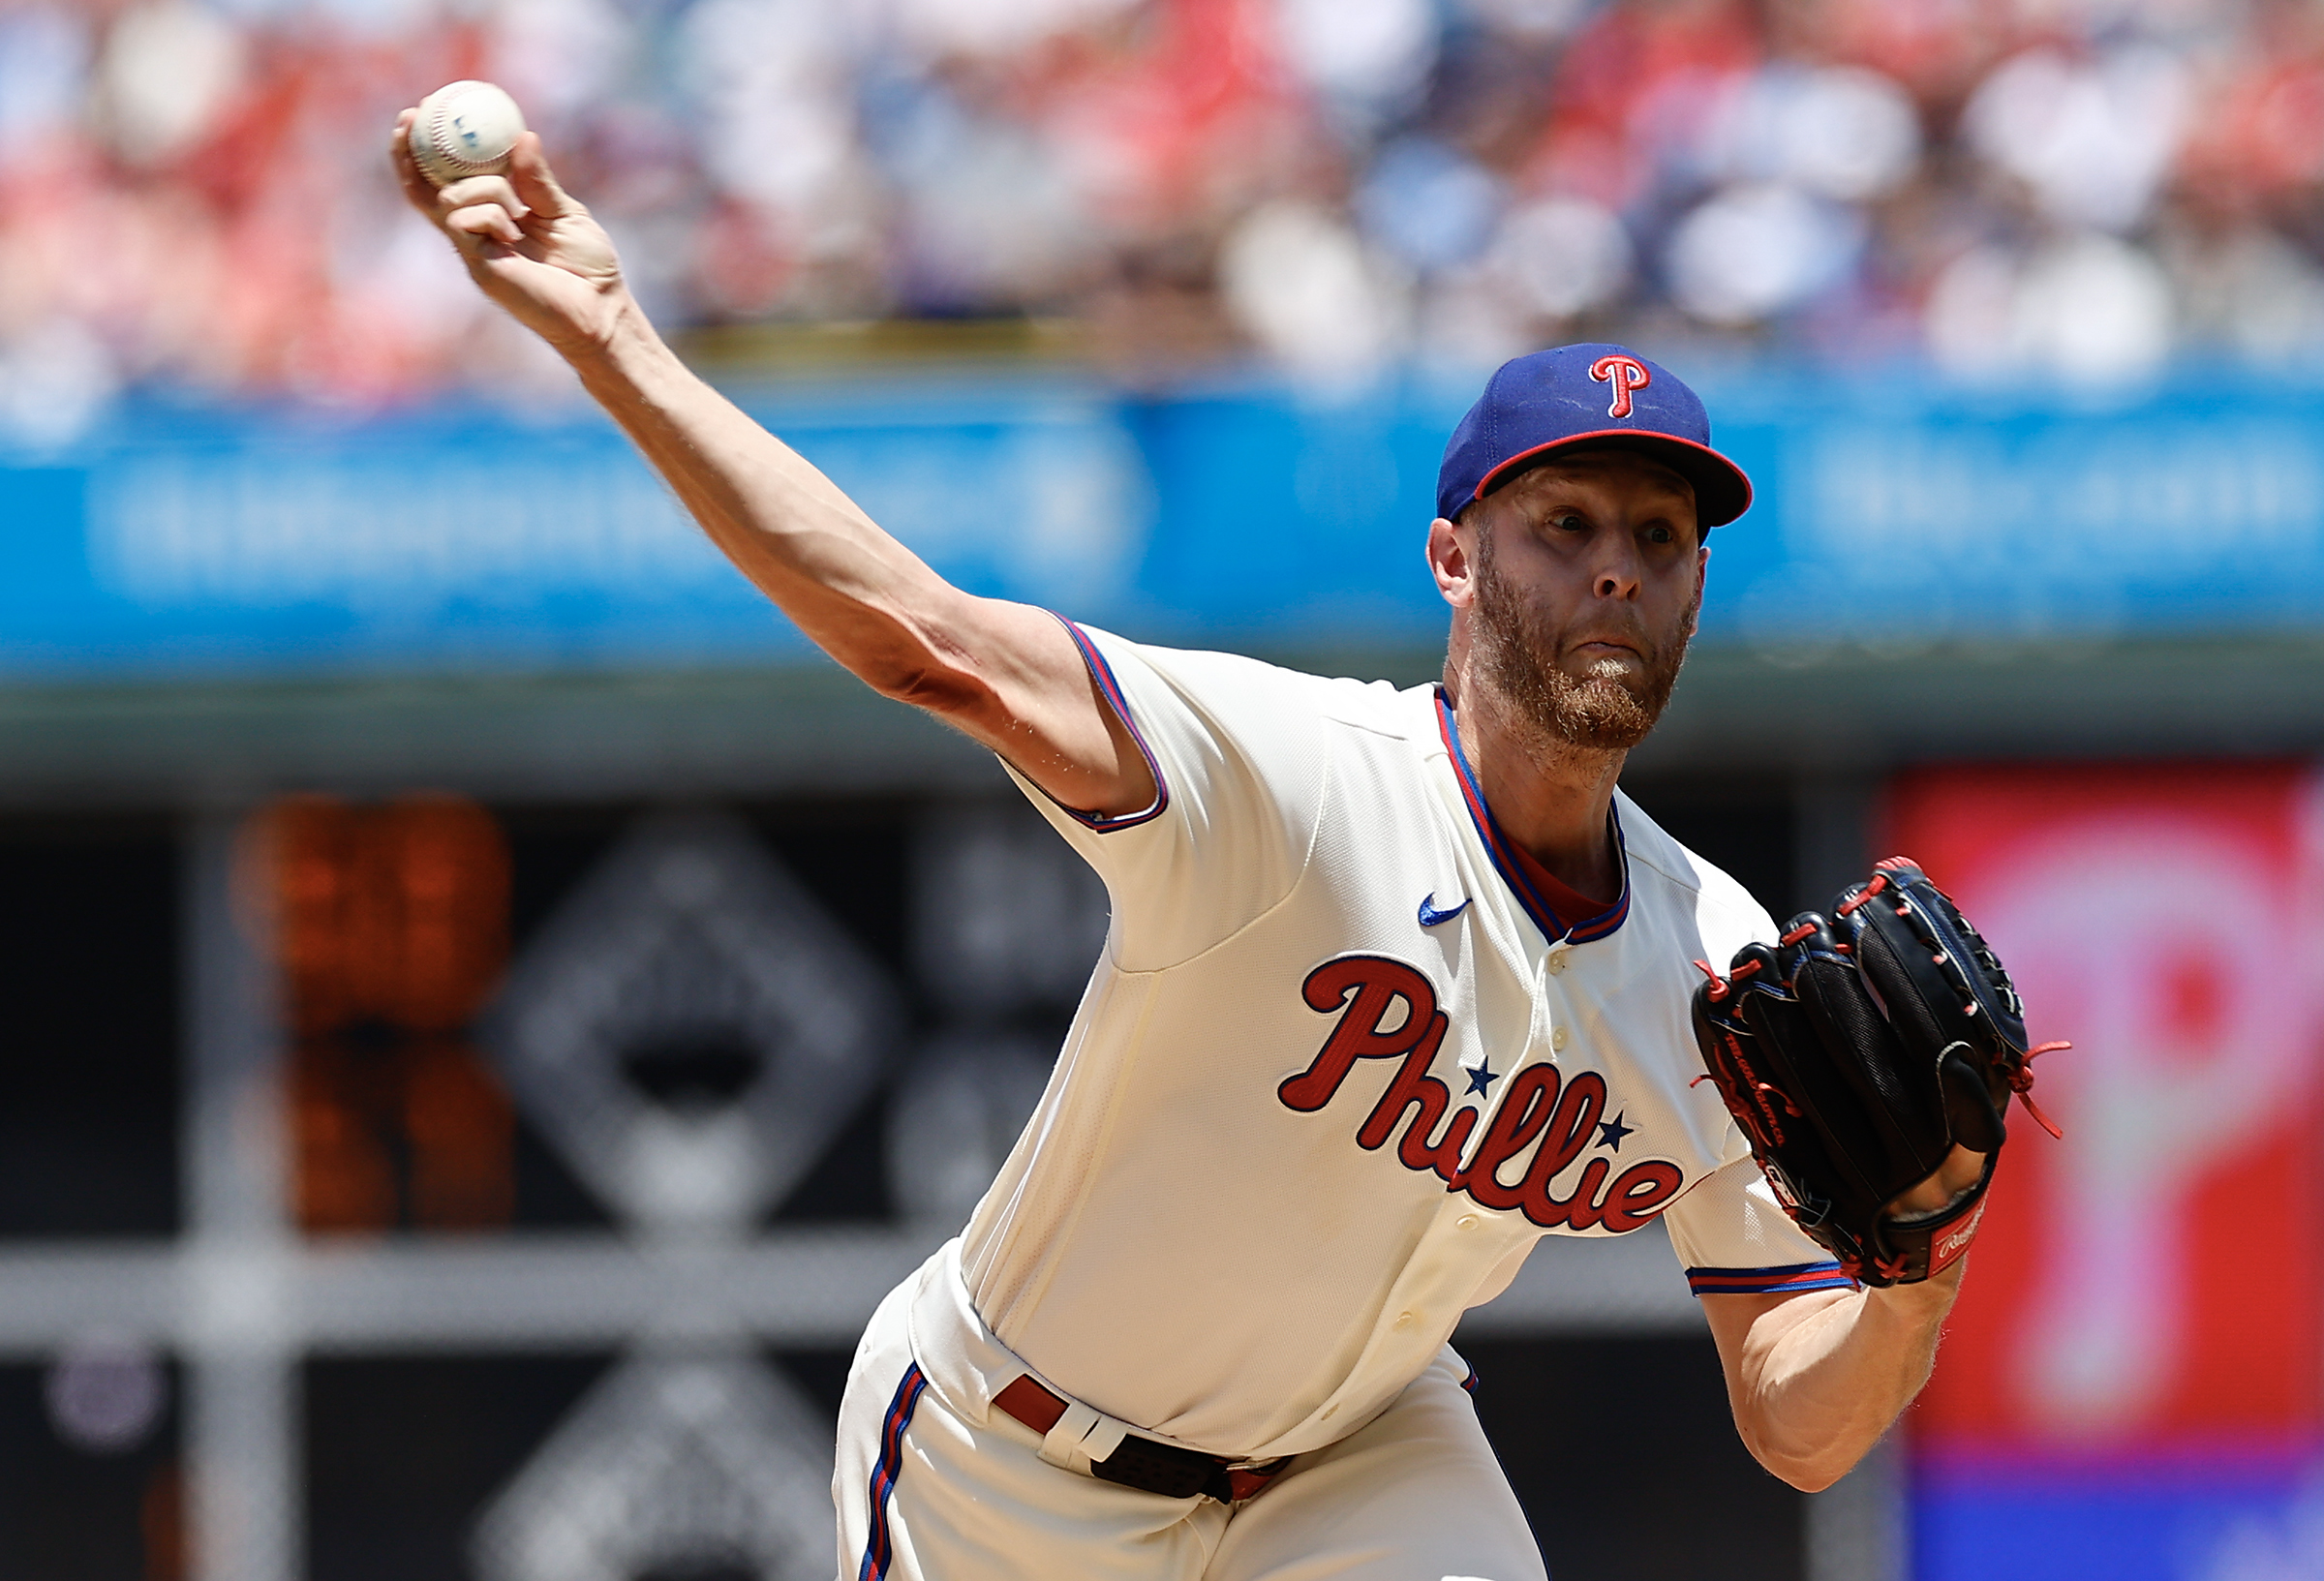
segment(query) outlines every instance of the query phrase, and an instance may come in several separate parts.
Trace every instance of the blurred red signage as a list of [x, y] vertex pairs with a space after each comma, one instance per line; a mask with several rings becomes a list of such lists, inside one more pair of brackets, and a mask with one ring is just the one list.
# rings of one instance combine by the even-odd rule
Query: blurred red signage
[[2314, 775], [2292, 765], [1939, 768], [1903, 776], [1891, 789], [1881, 846], [1915, 858], [1989, 937], [2021, 987], [2034, 1039], [2071, 1038], [2076, 1047], [2039, 1061], [2037, 1097], [2066, 1132], [2057, 1143], [2013, 1110], [2010, 1145], [1935, 1378], [1911, 1418], [1916, 1437], [1933, 1448], [2072, 1447], [2104, 1453], [2311, 1439], [2319, 1427], [2324, 1213], [2319, 1213], [2319, 965], [2324, 959], [2318, 871], [2321, 799]]

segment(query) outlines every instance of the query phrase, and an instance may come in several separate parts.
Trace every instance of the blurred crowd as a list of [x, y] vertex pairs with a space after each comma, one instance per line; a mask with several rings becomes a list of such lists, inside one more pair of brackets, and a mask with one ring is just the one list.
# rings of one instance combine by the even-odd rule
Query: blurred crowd
[[2216, 355], [2298, 368], [2324, 353], [2324, 7], [2315, 0], [0, 0], [0, 425], [19, 435], [67, 434], [132, 385], [381, 405], [464, 384], [552, 391], [555, 369], [479, 305], [442, 242], [399, 205], [382, 156], [393, 111], [445, 79], [483, 76], [514, 92], [571, 187], [614, 230], [643, 296], [669, 325], [1023, 317], [1071, 321], [1093, 355], [1132, 380], [1263, 358], [1306, 380], [1359, 382], [1412, 356], [1481, 361], [1564, 337], [1711, 342], [1848, 365], [1926, 360], [1951, 376], [2113, 384]]

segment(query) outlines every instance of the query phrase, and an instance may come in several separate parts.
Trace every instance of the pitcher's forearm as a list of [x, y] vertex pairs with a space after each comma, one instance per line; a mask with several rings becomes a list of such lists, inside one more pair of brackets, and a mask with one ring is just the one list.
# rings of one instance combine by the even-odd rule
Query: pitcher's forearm
[[1085, 664], [1074, 638], [1037, 608], [962, 593], [876, 525], [829, 479], [694, 375], [657, 334], [623, 282], [618, 256], [601, 225], [557, 181], [535, 133], [519, 137], [505, 174], [477, 175], [438, 190], [417, 168], [408, 141], [416, 109], [404, 110], [391, 133], [387, 154], [409, 203], [446, 235], [482, 291], [563, 354], [718, 546], [817, 647], [878, 691], [928, 710], [1006, 757], [1052, 797], [1081, 810], [1121, 814], [1150, 805], [1158, 788], [1142, 749]]
[[628, 435], [717, 545], [817, 645], [874, 686], [895, 696], [939, 682], [925, 675], [930, 659], [948, 647], [937, 628], [960, 594], [872, 520], [834, 483], [685, 366], [632, 302], [626, 302], [602, 343], [566, 353], [586, 388]]
[[1942, 1323], [1957, 1294], [1961, 1263], [1921, 1284], [1860, 1291], [1799, 1313], [1794, 1322], [1757, 1324], [1745, 1351], [1733, 1404], [1739, 1432], [1756, 1457], [1777, 1475], [1810, 1492], [1828, 1486], [1845, 1475], [1876, 1444], [1930, 1376]]
[[1076, 646], [1053, 618], [1034, 608], [962, 593], [872, 521], [838, 486], [686, 367], [636, 308], [625, 300], [602, 340], [566, 353], [585, 386], [626, 431], [716, 543], [819, 648], [876, 690], [931, 712], [1002, 755], [1066, 806], [1118, 814], [1146, 806], [1154, 795], [1154, 779], [1124, 723], [1097, 692]]

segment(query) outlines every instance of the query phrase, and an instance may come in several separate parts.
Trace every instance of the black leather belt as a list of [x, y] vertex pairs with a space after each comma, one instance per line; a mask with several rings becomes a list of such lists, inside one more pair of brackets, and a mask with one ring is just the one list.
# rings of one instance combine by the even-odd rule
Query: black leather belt
[[[1171, 1498], [1209, 1497], [1227, 1505], [1257, 1497], [1288, 1464], [1289, 1456], [1254, 1468], [1220, 1457], [1127, 1433], [1107, 1460], [1091, 1463], [1091, 1474], [1104, 1480]], [[1067, 1410], [1068, 1402], [1028, 1375], [1021, 1376], [997, 1393], [993, 1402], [1003, 1412], [1036, 1433], [1046, 1436]]]

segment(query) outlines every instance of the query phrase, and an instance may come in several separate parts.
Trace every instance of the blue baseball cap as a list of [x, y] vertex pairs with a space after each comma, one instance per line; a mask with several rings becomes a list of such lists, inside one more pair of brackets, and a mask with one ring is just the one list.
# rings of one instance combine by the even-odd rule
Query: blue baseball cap
[[1698, 396], [1668, 371], [1615, 344], [1582, 344], [1555, 348], [1512, 359], [1497, 370], [1450, 439], [1440, 467], [1437, 509], [1446, 518], [1560, 450], [1617, 447], [1646, 454], [1690, 480], [1696, 492], [1699, 532], [1732, 521], [1750, 507], [1753, 487], [1739, 467], [1711, 447], [1709, 417]]

